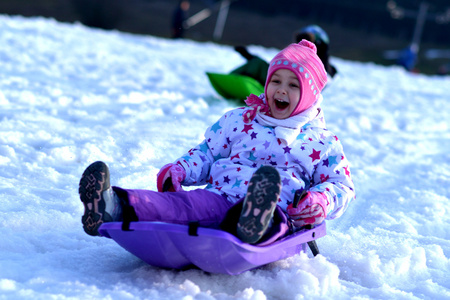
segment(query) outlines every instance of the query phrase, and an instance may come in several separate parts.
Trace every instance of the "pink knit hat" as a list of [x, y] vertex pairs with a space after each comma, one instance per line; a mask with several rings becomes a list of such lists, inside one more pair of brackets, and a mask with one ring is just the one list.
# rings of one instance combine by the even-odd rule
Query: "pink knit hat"
[[292, 44], [281, 51], [271, 60], [266, 80], [265, 89], [266, 100], [267, 98], [267, 87], [273, 73], [279, 69], [287, 69], [293, 72], [297, 77], [300, 83], [300, 91], [301, 93], [299, 102], [297, 106], [293, 111], [291, 116], [294, 116], [311, 107], [318, 98], [327, 81], [327, 74], [320, 59], [316, 54], [317, 50], [314, 44], [306, 40], [302, 40], [297, 44]]

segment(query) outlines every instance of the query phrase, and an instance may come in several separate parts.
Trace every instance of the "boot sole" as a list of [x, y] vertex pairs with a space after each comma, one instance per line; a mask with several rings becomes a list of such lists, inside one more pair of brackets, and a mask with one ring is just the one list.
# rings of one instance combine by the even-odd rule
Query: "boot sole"
[[109, 169], [105, 163], [99, 161], [91, 164], [84, 172], [80, 180], [79, 189], [80, 200], [84, 205], [85, 210], [81, 220], [82, 222], [84, 231], [88, 234], [94, 236], [99, 236], [98, 228], [105, 222], [111, 222], [112, 218], [105, 210], [106, 204], [102, 196], [102, 192], [106, 190], [110, 187], [110, 180]]
[[244, 201], [242, 210], [237, 227], [237, 236], [244, 242], [252, 244], [257, 242], [264, 234], [269, 225], [278, 201], [281, 189], [281, 181], [279, 173], [275, 168], [268, 166], [263, 166], [254, 173], [250, 181], [246, 197]]

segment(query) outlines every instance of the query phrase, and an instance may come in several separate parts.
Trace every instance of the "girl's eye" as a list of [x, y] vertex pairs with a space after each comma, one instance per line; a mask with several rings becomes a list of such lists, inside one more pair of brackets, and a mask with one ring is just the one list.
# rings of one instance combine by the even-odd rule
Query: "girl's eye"
[[290, 84], [291, 87], [297, 88], [300, 86], [297, 84], [291, 83], [293, 84]]

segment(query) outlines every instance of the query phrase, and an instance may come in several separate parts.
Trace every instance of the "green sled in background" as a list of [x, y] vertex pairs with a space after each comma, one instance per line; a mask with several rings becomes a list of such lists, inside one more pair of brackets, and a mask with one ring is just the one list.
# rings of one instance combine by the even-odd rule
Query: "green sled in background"
[[219, 94], [226, 99], [235, 100], [245, 100], [250, 94], [254, 94], [258, 96], [264, 92], [264, 87], [256, 80], [248, 76], [232, 74], [223, 74], [206, 72], [207, 75], [213, 87], [217, 92]]

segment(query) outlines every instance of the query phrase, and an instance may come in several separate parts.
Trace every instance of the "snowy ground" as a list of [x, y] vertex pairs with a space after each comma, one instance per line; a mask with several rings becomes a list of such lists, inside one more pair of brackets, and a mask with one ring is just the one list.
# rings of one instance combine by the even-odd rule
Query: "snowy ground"
[[[156, 189], [155, 175], [161, 166], [173, 160], [200, 141], [205, 130], [232, 106], [217, 95], [208, 82], [205, 71], [227, 72], [244, 62], [230, 47], [213, 44], [171, 40], [89, 29], [80, 25], [61, 24], [47, 19], [0, 16], [0, 299], [298, 299], [450, 299], [450, 96], [450, 78], [410, 74], [397, 68], [333, 59], [342, 76], [324, 91], [324, 109], [328, 126], [343, 142], [347, 157], [351, 161], [357, 197], [342, 218], [327, 223], [328, 235], [318, 241], [322, 254], [314, 258], [309, 254], [303, 254], [236, 276], [206, 274], [198, 270], [180, 271], [164, 270], [148, 266], [108, 239], [91, 237], [84, 233], [80, 221], [83, 209], [77, 193], [79, 178], [86, 166], [96, 160], [103, 160], [110, 165], [113, 186]], [[278, 50], [252, 46], [250, 50], [269, 60]]]

